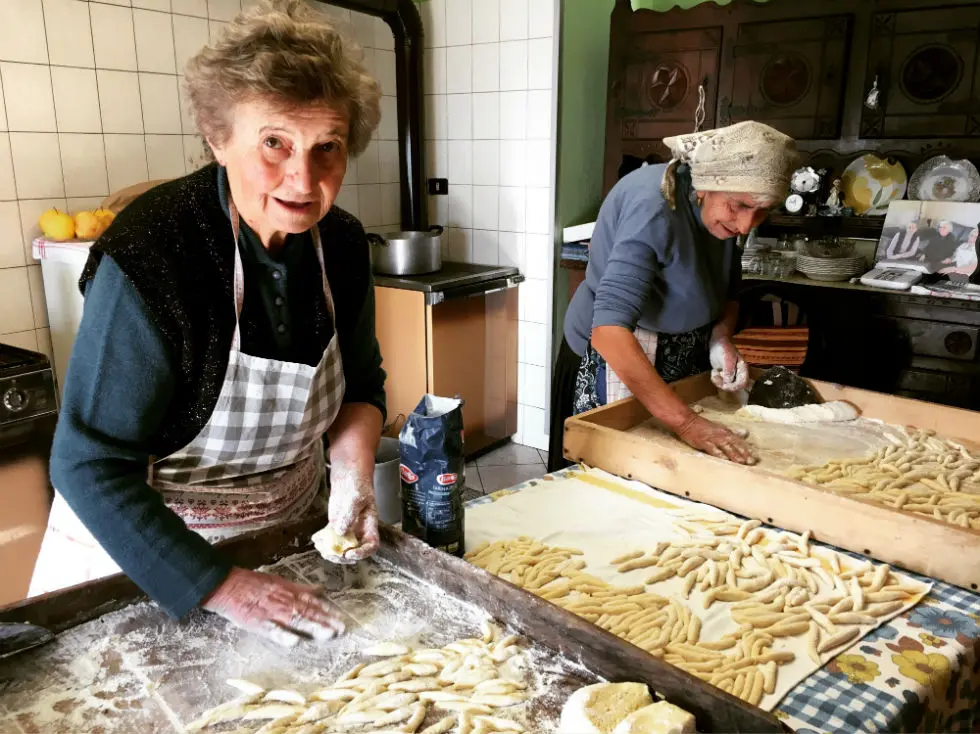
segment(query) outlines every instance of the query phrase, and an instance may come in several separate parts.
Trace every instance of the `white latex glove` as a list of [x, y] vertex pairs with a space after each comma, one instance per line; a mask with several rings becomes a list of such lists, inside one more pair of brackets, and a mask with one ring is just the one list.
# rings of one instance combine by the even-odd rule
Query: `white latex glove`
[[712, 336], [709, 346], [709, 360], [712, 368], [711, 381], [717, 388], [729, 392], [734, 392], [748, 388], [749, 374], [748, 369], [738, 350], [727, 335]]
[[371, 556], [378, 550], [380, 543], [377, 512], [374, 493], [373, 476], [366, 476], [356, 470], [335, 465], [331, 470], [330, 481], [330, 492], [328, 508], [329, 524], [338, 536], [351, 535], [359, 541], [357, 547], [348, 550], [341, 555], [329, 558], [333, 562], [351, 564]]

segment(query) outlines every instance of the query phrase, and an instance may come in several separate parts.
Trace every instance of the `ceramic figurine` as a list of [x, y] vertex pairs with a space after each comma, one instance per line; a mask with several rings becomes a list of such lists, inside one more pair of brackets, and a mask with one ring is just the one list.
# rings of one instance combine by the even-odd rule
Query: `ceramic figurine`
[[879, 106], [880, 96], [880, 91], [878, 85], [878, 78], [876, 74], [873, 82], [873, 86], [866, 96], [865, 101], [865, 105], [868, 109], [877, 110]]
[[826, 207], [831, 215], [836, 216], [841, 213], [841, 188], [842, 184], [841, 179], [838, 178], [833, 181], [826, 203]]

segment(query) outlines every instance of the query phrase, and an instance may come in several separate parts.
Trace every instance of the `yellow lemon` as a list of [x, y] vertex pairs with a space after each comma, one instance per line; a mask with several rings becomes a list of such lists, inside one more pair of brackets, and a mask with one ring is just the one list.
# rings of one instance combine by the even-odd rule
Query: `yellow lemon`
[[82, 211], [75, 215], [74, 220], [75, 232], [78, 238], [87, 240], [92, 239], [96, 239], [101, 233], [102, 229], [102, 225], [98, 217], [92, 211]]
[[107, 209], [96, 209], [93, 213], [99, 220], [102, 226], [102, 232], [115, 220], [115, 214], [111, 211]]
[[45, 237], [58, 241], [63, 241], [72, 239], [75, 234], [75, 224], [73, 219], [69, 214], [52, 209], [43, 213], [39, 219], [39, 224]]
[[42, 232], [46, 232], [46, 228], [50, 225], [48, 224], [61, 213], [57, 209], [53, 208], [45, 211], [38, 219], [38, 223], [42, 230]]

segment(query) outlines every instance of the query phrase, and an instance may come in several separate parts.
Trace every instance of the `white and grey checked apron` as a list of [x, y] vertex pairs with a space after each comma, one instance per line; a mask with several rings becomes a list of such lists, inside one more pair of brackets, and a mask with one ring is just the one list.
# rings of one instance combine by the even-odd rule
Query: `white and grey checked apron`
[[[239, 214], [230, 201], [235, 261], [234, 285], [236, 322], [227, 369], [216, 405], [206, 425], [188, 445], [151, 465], [147, 481], [190, 528], [212, 542], [299, 518], [319, 499], [324, 499], [325, 476], [322, 437], [340, 411], [345, 385], [333, 300], [326, 275], [318, 226], [310, 229], [321, 270], [323, 291], [335, 330], [317, 366], [255, 357], [241, 352], [239, 318], [244, 300], [244, 275], [238, 246]], [[32, 596], [121, 571], [60, 496], [56, 495], [28, 595]]]

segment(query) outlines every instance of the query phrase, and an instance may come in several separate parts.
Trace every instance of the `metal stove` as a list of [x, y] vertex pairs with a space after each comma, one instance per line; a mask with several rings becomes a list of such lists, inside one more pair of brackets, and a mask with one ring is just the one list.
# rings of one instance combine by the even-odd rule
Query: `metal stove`
[[50, 437], [57, 415], [57, 395], [52, 367], [46, 355], [0, 343], [0, 449], [37, 438]]

